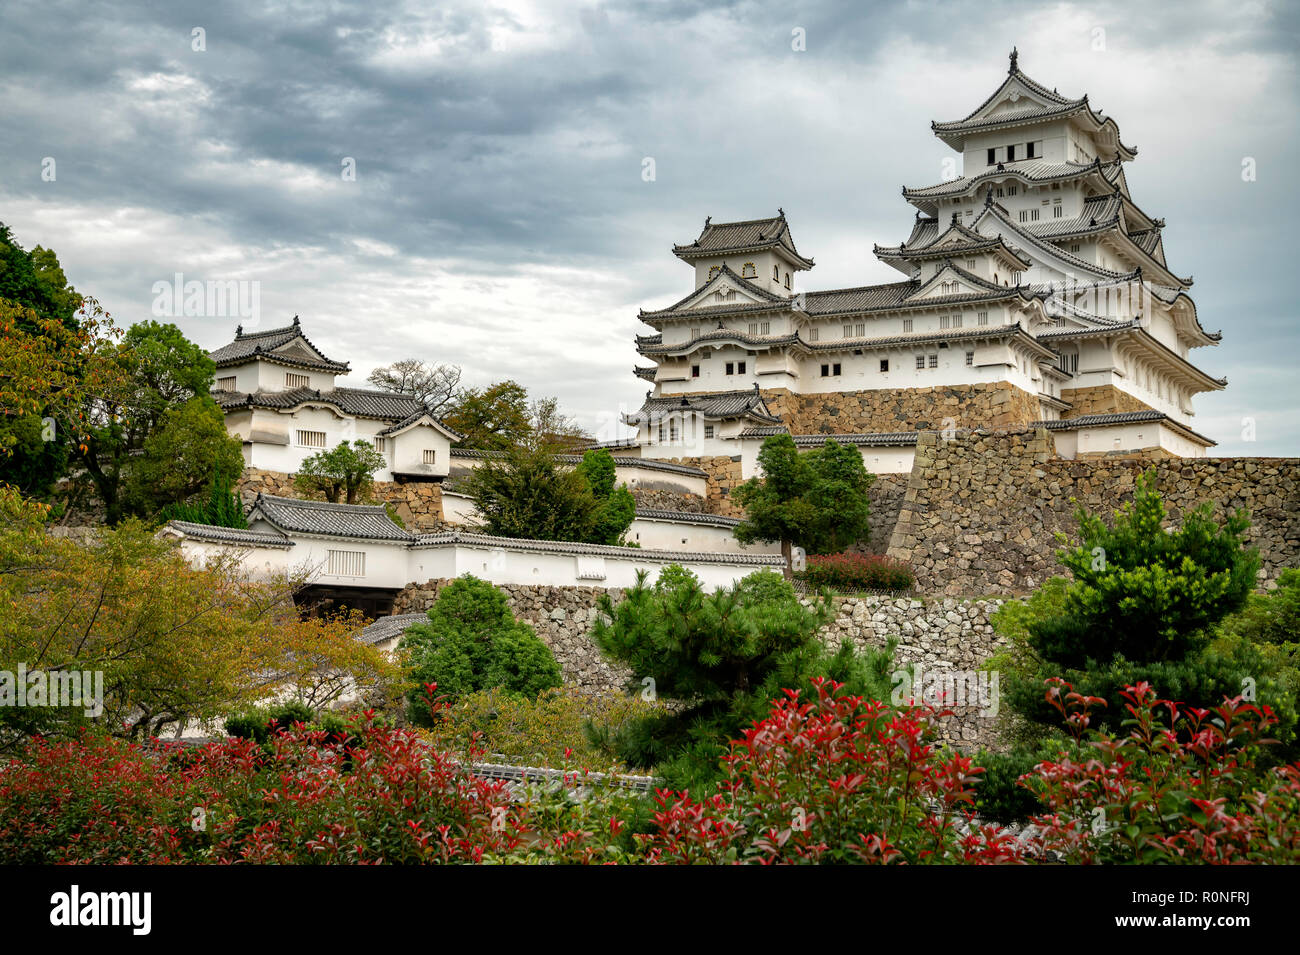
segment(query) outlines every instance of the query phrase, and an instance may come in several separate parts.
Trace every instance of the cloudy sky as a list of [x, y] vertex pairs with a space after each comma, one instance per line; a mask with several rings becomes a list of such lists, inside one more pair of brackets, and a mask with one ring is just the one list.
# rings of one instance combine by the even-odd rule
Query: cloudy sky
[[[1192, 290], [1204, 327], [1225, 332], [1222, 345], [1193, 353], [1205, 370], [1231, 379], [1227, 392], [1198, 397], [1196, 426], [1229, 454], [1300, 455], [1300, 387], [1293, 226], [1297, 219], [1297, 10], [1274, 2], [961, 3], [561, 2], [280, 2], [5, 0], [0, 15], [0, 216], [24, 246], [52, 246], [78, 290], [97, 296], [119, 321], [171, 320], [209, 349], [229, 341], [239, 316], [157, 316], [155, 282], [257, 282], [259, 312], [243, 325], [273, 327], [299, 314], [311, 339], [331, 357], [351, 362], [355, 385], [375, 366], [408, 356], [460, 364], [472, 385], [513, 377], [537, 394], [555, 394], [587, 427], [608, 438], [619, 410], [638, 406], [646, 385], [632, 376], [638, 307], [662, 307], [688, 292], [693, 273], [668, 250], [697, 236], [704, 219], [755, 218], [785, 208], [800, 250], [819, 264], [800, 278], [807, 290], [890, 281], [898, 275], [871, 256], [872, 245], [905, 239], [913, 214], [898, 189], [941, 181], [950, 151], [929, 133], [929, 121], [961, 118], [1001, 82], [1013, 43], [1026, 74], [1068, 95], [1088, 94], [1141, 153], [1127, 174], [1138, 205], [1166, 221], [1165, 246], [1172, 268], [1197, 280]], [[1256, 441], [1242, 441], [1242, 419], [1253, 419]]]

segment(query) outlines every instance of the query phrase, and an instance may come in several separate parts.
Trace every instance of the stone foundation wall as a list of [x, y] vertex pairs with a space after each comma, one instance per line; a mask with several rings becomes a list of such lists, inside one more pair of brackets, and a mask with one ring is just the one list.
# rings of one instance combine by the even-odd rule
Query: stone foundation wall
[[997, 429], [1030, 423], [1041, 419], [1040, 404], [1036, 397], [1008, 382], [799, 395], [782, 388], [762, 391], [768, 407], [796, 434], [869, 433], [920, 430], [941, 430], [949, 427]]
[[887, 550], [902, 507], [910, 476], [903, 474], [877, 474], [868, 492], [870, 504], [870, 523], [868, 536], [846, 549], [851, 552], [871, 554], [885, 554]]
[[1250, 542], [1261, 551], [1263, 581], [1272, 580], [1283, 567], [1300, 565], [1300, 458], [1173, 458], [1152, 461], [1120, 459], [1061, 460], [1054, 457], [1054, 443], [1048, 431], [962, 432], [948, 442], [935, 433], [920, 434], [914, 466], [887, 553], [912, 565], [920, 592], [949, 595], [1029, 592], [1047, 577], [1065, 572], [1056, 559], [1057, 531], [1073, 536], [1077, 531], [1072, 498], [1092, 512], [1106, 517], [1132, 497], [1137, 477], [1152, 467], [1170, 519], [1178, 522], [1184, 512], [1208, 501], [1218, 516], [1245, 507], [1251, 514]]
[[[556, 587], [503, 584], [497, 586], [505, 595], [511, 610], [517, 618], [531, 625], [553, 653], [562, 670], [564, 683], [584, 689], [613, 690], [624, 686], [631, 673], [607, 662], [587, 635], [596, 615], [596, 602], [601, 595], [608, 593], [617, 602], [621, 597], [621, 590], [592, 587]], [[441, 579], [409, 584], [394, 600], [393, 614], [427, 611], [435, 602], [442, 587], [451, 581]]]
[[1062, 415], [1063, 420], [1087, 415], [1118, 413], [1152, 410], [1150, 406], [1131, 395], [1111, 385], [1102, 385], [1082, 388], [1064, 388], [1061, 392], [1061, 399], [1070, 403], [1074, 406]]
[[743, 511], [731, 501], [730, 494], [743, 482], [741, 476], [741, 457], [737, 456], [702, 456], [661, 459], [670, 463], [698, 468], [707, 474], [707, 512], [726, 516], [743, 517]]
[[709, 513], [707, 499], [696, 494], [680, 493], [659, 489], [633, 488], [631, 492], [638, 509], [646, 509], [665, 510], [690, 513]]
[[[387, 482], [375, 482], [371, 494], [373, 500], [391, 505], [408, 530], [414, 532], [435, 531], [444, 525], [442, 502], [442, 486], [436, 483], [416, 482], [407, 483]], [[246, 467], [235, 487], [246, 504], [250, 504], [258, 493], [294, 498], [300, 497], [295, 488], [292, 476], [286, 473]]]
[[[900, 641], [894, 658], [900, 668], [922, 663], [927, 670], [975, 670], [1003, 643], [994, 634], [988, 618], [1002, 602], [998, 600], [965, 602], [954, 599], [931, 601], [877, 597], [834, 597], [835, 616], [819, 636], [827, 646], [836, 648], [845, 637], [860, 647], [883, 648], [892, 636]], [[618, 589], [498, 585], [515, 615], [530, 624], [555, 655], [567, 684], [590, 690], [616, 690], [625, 687], [630, 673], [607, 662], [587, 635], [597, 614], [596, 605], [599, 596], [608, 592], [616, 603], [622, 595]], [[942, 724], [941, 736], [963, 746], [996, 744], [994, 721], [978, 714], [979, 707], [965, 706]], [[447, 579], [409, 585], [396, 597], [393, 614], [424, 611], [431, 607]]]

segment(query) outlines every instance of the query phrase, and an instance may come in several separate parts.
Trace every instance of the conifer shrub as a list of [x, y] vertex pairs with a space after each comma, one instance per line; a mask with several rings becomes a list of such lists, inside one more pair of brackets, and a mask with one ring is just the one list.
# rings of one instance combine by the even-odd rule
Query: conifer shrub
[[493, 688], [531, 698], [547, 689], [561, 686], [561, 670], [550, 649], [527, 624], [516, 619], [503, 593], [494, 586], [468, 574], [447, 585], [427, 613], [428, 621], [411, 625], [400, 644], [408, 654], [410, 673], [415, 686], [408, 695], [408, 712], [412, 722], [430, 727], [439, 719], [430, 713], [425, 686], [436, 683], [440, 692], [450, 702], [476, 691]]

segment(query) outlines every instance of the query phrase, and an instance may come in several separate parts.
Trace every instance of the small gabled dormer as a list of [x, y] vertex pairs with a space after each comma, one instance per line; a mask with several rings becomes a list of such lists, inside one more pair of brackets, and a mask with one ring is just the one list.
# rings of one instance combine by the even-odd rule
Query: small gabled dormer
[[237, 327], [234, 341], [212, 352], [210, 356], [216, 364], [213, 391], [227, 393], [272, 393], [309, 389], [315, 391], [332, 391], [335, 386], [335, 376], [348, 374], [351, 370], [347, 363], [334, 361], [325, 356], [303, 333], [297, 315], [290, 325], [261, 331], [246, 332], [242, 326]]
[[799, 271], [812, 268], [815, 262], [798, 254], [782, 209], [775, 218], [713, 224], [708, 217], [698, 238], [688, 245], [674, 245], [674, 254], [695, 267], [695, 288], [701, 288], [726, 268], [767, 292], [788, 297], [795, 293], [795, 277]]

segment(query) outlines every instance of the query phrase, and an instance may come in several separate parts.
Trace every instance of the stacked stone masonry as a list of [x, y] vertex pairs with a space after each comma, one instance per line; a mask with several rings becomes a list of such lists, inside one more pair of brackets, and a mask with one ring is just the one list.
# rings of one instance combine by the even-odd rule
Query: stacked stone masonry
[[818, 394], [795, 394], [785, 389], [771, 389], [762, 392], [767, 406], [795, 434], [873, 433], [956, 428], [999, 429], [1029, 424], [1042, 418], [1039, 401], [1036, 397], [1008, 382], [898, 389], [884, 389]]
[[[434, 531], [444, 526], [441, 484], [429, 482], [398, 483], [394, 482], [374, 482], [370, 495], [371, 501], [389, 504], [408, 530], [415, 532]], [[294, 498], [303, 496], [296, 491], [292, 475], [279, 472], [246, 467], [236, 487], [247, 507], [259, 493]]]
[[[833, 598], [835, 615], [819, 636], [828, 647], [837, 647], [846, 637], [859, 647], [884, 648], [892, 637], [899, 641], [894, 660], [901, 668], [921, 664], [928, 670], [976, 671], [1000, 645], [988, 618], [1000, 606], [1001, 600], [960, 601], [954, 598], [931, 601], [865, 596]], [[499, 585], [514, 615], [531, 625], [554, 653], [566, 683], [583, 690], [608, 691], [625, 688], [631, 673], [606, 661], [588, 634], [597, 615], [597, 599], [607, 592], [616, 603], [623, 596], [619, 589], [517, 585]], [[958, 706], [955, 715], [942, 723], [941, 736], [957, 745], [995, 745], [995, 720], [981, 714], [979, 706]], [[432, 606], [447, 579], [408, 585], [396, 598], [393, 614], [427, 611]]]
[[1101, 385], [1074, 389], [1062, 389], [1061, 398], [1073, 406], [1067, 411], [1062, 413], [1062, 418], [1066, 419], [1097, 414], [1123, 413], [1152, 410], [1149, 405], [1112, 385]]
[[1175, 458], [1141, 461], [1118, 459], [1063, 460], [1055, 457], [1054, 441], [1048, 432], [1022, 429], [998, 433], [959, 433], [949, 441], [934, 432], [919, 436], [914, 466], [887, 553], [912, 565], [922, 593], [951, 595], [1029, 592], [1049, 576], [1065, 573], [1056, 559], [1057, 531], [1072, 536], [1077, 530], [1074, 500], [1092, 512], [1107, 516], [1132, 498], [1137, 477], [1152, 468], [1171, 522], [1177, 523], [1185, 512], [1207, 501], [1218, 516], [1243, 508], [1251, 514], [1250, 542], [1262, 556], [1261, 583], [1300, 560], [1300, 460], [1292, 458]]

